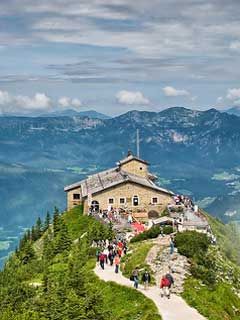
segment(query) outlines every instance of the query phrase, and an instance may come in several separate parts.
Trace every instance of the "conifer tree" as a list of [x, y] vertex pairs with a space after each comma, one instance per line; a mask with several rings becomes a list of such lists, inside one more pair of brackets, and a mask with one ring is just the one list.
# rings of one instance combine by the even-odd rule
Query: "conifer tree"
[[62, 217], [59, 217], [58, 226], [60, 227], [54, 244], [55, 250], [54, 250], [56, 254], [64, 251], [69, 249], [71, 245], [71, 241], [72, 242], [68, 232], [67, 227]]
[[48, 231], [47, 235], [45, 235], [43, 243], [43, 258], [45, 262], [48, 262], [53, 258], [54, 254], [54, 247], [53, 242], [50, 238], [49, 232]]
[[43, 228], [44, 232], [47, 230], [51, 222], [51, 217], [49, 211], [47, 211], [45, 219]]
[[31, 240], [31, 232], [29, 228], [26, 233], [26, 236], [28, 241]]
[[53, 227], [54, 235], [55, 237], [60, 230], [61, 228], [61, 219], [58, 208], [56, 207], [54, 208], [53, 221]]
[[42, 221], [41, 221], [40, 217], [38, 217], [35, 227], [35, 240], [37, 240], [41, 237], [43, 229], [42, 225]]
[[32, 226], [31, 231], [31, 239], [32, 241], [36, 241], [38, 239], [36, 237], [35, 226]]

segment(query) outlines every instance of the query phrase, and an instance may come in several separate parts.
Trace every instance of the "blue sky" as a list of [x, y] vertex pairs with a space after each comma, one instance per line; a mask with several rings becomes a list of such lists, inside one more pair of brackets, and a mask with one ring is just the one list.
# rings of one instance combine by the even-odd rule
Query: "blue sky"
[[140, 0], [136, 1], [124, 0], [43, 0], [39, 1], [29, 0], [9, 0], [0, 2], [0, 113], [25, 114], [36, 114], [71, 108], [78, 110], [92, 109], [112, 115], [116, 115], [132, 109], [159, 111], [170, 106], [185, 106], [195, 109], [207, 109], [213, 107], [220, 109], [240, 104], [240, 25], [239, 21], [240, 11], [240, 2], [236, 0], [212, 0], [208, 1], [198, 0]]

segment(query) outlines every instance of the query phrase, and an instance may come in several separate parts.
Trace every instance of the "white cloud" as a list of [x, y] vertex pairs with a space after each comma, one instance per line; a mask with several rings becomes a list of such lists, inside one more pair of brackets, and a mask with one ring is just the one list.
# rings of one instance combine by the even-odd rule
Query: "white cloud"
[[171, 86], [167, 86], [162, 89], [164, 93], [165, 96], [170, 97], [187, 96], [191, 95], [190, 94], [187, 90], [181, 89], [180, 90], [175, 88]]
[[1, 112], [13, 113], [16, 112], [23, 113], [27, 113], [30, 111], [36, 111], [47, 110], [51, 108], [52, 106], [52, 102], [50, 98], [44, 93], [37, 93], [32, 97], [21, 95], [17, 95], [15, 96], [6, 91], [1, 91], [0, 89], [0, 106]]
[[19, 95], [15, 97], [13, 97], [13, 103], [15, 102], [17, 106], [18, 106], [23, 109], [32, 110], [42, 110], [49, 109], [51, 106], [51, 99], [44, 93], [36, 93], [31, 99], [31, 97]]
[[130, 91], [122, 90], [117, 93], [116, 96], [118, 103], [128, 105], [146, 105], [150, 104], [150, 101], [139, 91]]
[[0, 91], [0, 105], [4, 105], [9, 103], [11, 102], [11, 98], [8, 92], [6, 91]]
[[69, 107], [70, 107], [71, 103], [71, 101], [69, 97], [63, 97], [59, 98], [58, 102], [60, 106], [64, 108]]
[[[19, 114], [38, 113], [43, 111], [46, 112], [56, 110], [56, 105], [53, 101], [47, 94], [43, 93], [37, 93], [32, 97], [24, 95], [15, 95], [11, 94], [7, 91], [0, 91], [0, 113], [12, 113]], [[58, 105], [64, 109], [69, 108], [78, 109], [82, 105], [81, 101], [77, 98], [71, 98], [64, 96], [58, 99]]]
[[72, 102], [72, 106], [78, 108], [82, 106], [82, 103], [79, 99], [75, 98], [73, 100], [72, 98], [71, 104]]
[[64, 96], [64, 97], [59, 98], [58, 103], [61, 107], [66, 108], [75, 108], [77, 109], [82, 106], [82, 105], [81, 101], [77, 98], [74, 98], [72, 99], [68, 97]]
[[240, 88], [231, 88], [233, 89], [228, 89], [226, 97], [233, 105], [240, 106]]
[[236, 51], [240, 50], [240, 41], [235, 41], [231, 42], [229, 47], [231, 50], [235, 50]]
[[236, 101], [234, 100], [240, 99], [240, 88], [231, 88], [233, 89], [228, 89], [227, 95], [227, 99], [231, 100], [232, 101]]
[[223, 101], [223, 97], [221, 96], [220, 95], [217, 99], [217, 103], [221, 103]]

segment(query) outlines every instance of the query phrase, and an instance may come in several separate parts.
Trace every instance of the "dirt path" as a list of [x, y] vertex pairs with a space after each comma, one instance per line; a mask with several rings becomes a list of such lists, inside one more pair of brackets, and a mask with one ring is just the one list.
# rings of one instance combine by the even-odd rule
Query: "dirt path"
[[[156, 286], [151, 286], [148, 290], [144, 290], [142, 286], [140, 285], [139, 291], [143, 293], [144, 295], [152, 300], [158, 308], [159, 314], [161, 314], [163, 320], [207, 320], [197, 312], [198, 311], [188, 306], [186, 302], [180, 297], [174, 294], [172, 294], [170, 299], [160, 297], [160, 289]], [[102, 280], [107, 281], [112, 281], [120, 285], [128, 286], [129, 287], [133, 287], [133, 282], [123, 276], [121, 273], [117, 274], [114, 271], [114, 267], [106, 265], [104, 270], [101, 269], [100, 266], [96, 266], [94, 270], [95, 274]]]

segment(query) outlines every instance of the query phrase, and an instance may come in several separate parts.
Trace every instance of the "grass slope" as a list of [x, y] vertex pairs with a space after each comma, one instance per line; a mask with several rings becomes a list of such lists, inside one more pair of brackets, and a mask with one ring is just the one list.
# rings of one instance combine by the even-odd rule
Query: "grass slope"
[[[38, 250], [27, 262], [22, 262], [21, 257], [26, 253], [22, 252], [9, 259], [4, 270], [0, 274], [0, 320], [54, 320], [58, 319], [67, 320], [105, 320], [162, 320], [154, 303], [139, 292], [133, 289], [121, 286], [111, 282], [107, 283], [99, 279], [93, 272], [96, 263], [95, 252], [90, 246], [92, 239], [99, 239], [108, 237], [108, 228], [91, 217], [83, 216], [81, 206], [63, 214], [63, 216], [70, 240], [80, 239], [78, 243], [70, 245], [70, 249], [54, 254], [48, 249], [48, 260], [44, 259], [45, 254], [43, 249], [44, 245], [38, 246], [32, 246]], [[59, 241], [58, 237], [50, 241], [49, 248], [54, 248], [54, 241]], [[32, 254], [32, 250], [28, 246], [28, 251]], [[142, 258], [138, 257], [138, 263]], [[83, 234], [87, 235], [81, 238]]]
[[[185, 282], [183, 297], [187, 302], [190, 305], [195, 308], [209, 320], [236, 320], [240, 319], [240, 300], [239, 296], [240, 290], [240, 284], [239, 251], [240, 242], [238, 233], [233, 225], [224, 225], [223, 223], [204, 212], [210, 224], [213, 231], [217, 238], [217, 246], [209, 246], [209, 247], [206, 253], [202, 255], [202, 259], [198, 256], [198, 262], [194, 261], [194, 256], [192, 262], [195, 269], [194, 276], [189, 277]], [[216, 280], [212, 283], [208, 283], [210, 278]], [[198, 277], [198, 272], [202, 273], [200, 277]]]

